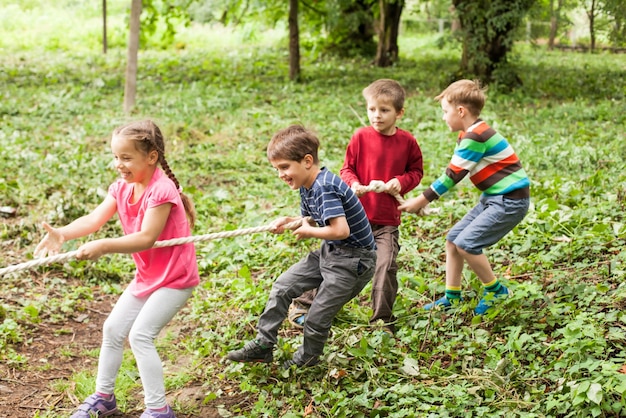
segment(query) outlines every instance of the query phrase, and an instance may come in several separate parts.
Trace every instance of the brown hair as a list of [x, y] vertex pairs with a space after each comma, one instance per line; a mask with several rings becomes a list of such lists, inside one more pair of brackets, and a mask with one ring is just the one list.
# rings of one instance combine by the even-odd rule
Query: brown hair
[[313, 158], [314, 164], [319, 164], [318, 151], [320, 143], [317, 137], [310, 131], [300, 125], [292, 125], [275, 133], [271, 139], [267, 147], [267, 156], [270, 161], [281, 159], [300, 162], [309, 153]]
[[434, 98], [440, 101], [445, 98], [450, 104], [464, 106], [473, 116], [479, 116], [484, 106], [486, 100], [485, 95], [486, 88], [481, 87], [481, 84], [479, 80], [472, 80], [465, 79], [456, 81], [451, 84], [438, 95]]
[[390, 79], [380, 79], [375, 81], [365, 88], [362, 93], [366, 100], [373, 99], [381, 99], [379, 98], [387, 99], [391, 101], [396, 111], [403, 110], [406, 93], [404, 89], [397, 81]]
[[164, 139], [161, 131], [157, 125], [150, 120], [133, 121], [112, 131], [114, 136], [134, 141], [137, 149], [147, 154], [154, 150], [158, 151], [158, 161], [166, 175], [175, 185], [180, 192], [181, 199], [191, 227], [193, 229], [196, 218], [196, 213], [193, 203], [190, 198], [183, 193], [179, 182], [166, 161]]

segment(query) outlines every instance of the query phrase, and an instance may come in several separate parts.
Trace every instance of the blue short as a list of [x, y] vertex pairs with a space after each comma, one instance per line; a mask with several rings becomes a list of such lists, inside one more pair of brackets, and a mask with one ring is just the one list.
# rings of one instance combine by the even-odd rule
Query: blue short
[[477, 255], [482, 253], [483, 249], [496, 243], [522, 221], [528, 210], [530, 202], [530, 198], [513, 199], [500, 195], [488, 195], [482, 194], [478, 204], [467, 213], [448, 233], [446, 239], [468, 253]]

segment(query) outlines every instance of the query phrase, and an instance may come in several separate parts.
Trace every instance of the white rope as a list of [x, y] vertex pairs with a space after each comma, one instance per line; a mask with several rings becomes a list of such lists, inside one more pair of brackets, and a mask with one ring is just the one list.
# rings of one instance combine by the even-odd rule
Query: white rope
[[400, 194], [394, 193], [389, 193], [386, 186], [386, 183], [380, 180], [372, 180], [367, 186], [363, 186], [365, 192], [374, 192], [379, 193], [386, 192], [393, 196], [397, 201], [401, 204], [405, 203], [405, 201]]
[[[255, 227], [202, 235], [177, 238], [173, 239], [155, 242], [152, 248], [157, 248], [217, 239], [233, 237], [257, 233], [269, 231], [273, 228], [270, 224], [265, 226]], [[47, 257], [39, 258], [23, 263], [10, 266], [0, 269], [0, 277], [7, 274], [40, 266], [55, 263], [63, 262], [76, 257], [78, 250]], [[379, 180], [375, 180], [365, 187], [365, 192], [375, 192], [379, 193], [387, 191], [385, 182]], [[300, 219], [284, 225], [284, 229], [294, 229], [298, 227], [302, 224], [303, 219]], [[433, 213], [438, 213], [438, 209], [431, 209], [427, 207], [420, 210], [417, 214], [421, 216], [429, 215]], [[405, 201], [398, 193], [389, 193], [402, 205]]]
[[[173, 239], [155, 242], [152, 248], [156, 248], [179, 245], [194, 242], [205, 241], [223, 238], [227, 238], [269, 231], [273, 228], [272, 225], [264, 225], [266, 226], [255, 227], [202, 235], [177, 238]], [[28, 262], [23, 263], [10, 266], [0, 269], [0, 277], [6, 274], [54, 263], [63, 262], [76, 257], [78, 250], [68, 252], [41, 258], [34, 259]], [[308, 218], [303, 218], [283, 225], [283, 229], [294, 229], [300, 226], [305, 219], [308, 223]]]
[[[380, 180], [372, 180], [369, 185], [363, 186], [366, 193], [367, 192], [374, 192], [379, 193], [386, 192], [393, 196], [400, 204], [404, 204], [405, 200], [400, 194], [396, 193], [390, 193], [386, 187], [386, 183]], [[416, 214], [419, 216], [427, 216], [433, 214], [439, 213], [439, 208], [432, 208], [426, 207], [421, 209]]]

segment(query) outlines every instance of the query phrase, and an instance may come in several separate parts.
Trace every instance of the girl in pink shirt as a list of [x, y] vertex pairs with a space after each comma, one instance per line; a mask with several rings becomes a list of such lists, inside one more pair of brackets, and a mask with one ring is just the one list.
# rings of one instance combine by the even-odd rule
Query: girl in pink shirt
[[124, 237], [91, 240], [78, 248], [76, 258], [94, 260], [107, 253], [131, 253], [136, 265], [134, 278], [120, 297], [104, 324], [95, 393], [88, 397], [70, 418], [88, 418], [93, 415], [108, 416], [118, 412], [114, 392], [115, 381], [122, 361], [124, 342], [128, 336], [144, 389], [146, 409], [141, 417], [175, 418], [174, 413], [166, 402], [162, 363], [153, 342], [162, 329], [184, 305], [199, 281], [194, 243], [160, 248], [152, 248], [156, 241], [190, 236], [195, 218], [195, 212], [191, 200], [183, 194], [178, 181], [166, 161], [163, 135], [158, 127], [150, 120], [134, 122], [116, 129], [112, 134], [111, 146], [119, 179], [109, 187], [108, 195], [100, 205], [90, 213], [60, 228], [54, 228], [43, 222], [47, 234], [35, 250], [35, 256], [56, 255], [65, 241], [85, 236], [98, 230], [117, 213], [124, 231]]

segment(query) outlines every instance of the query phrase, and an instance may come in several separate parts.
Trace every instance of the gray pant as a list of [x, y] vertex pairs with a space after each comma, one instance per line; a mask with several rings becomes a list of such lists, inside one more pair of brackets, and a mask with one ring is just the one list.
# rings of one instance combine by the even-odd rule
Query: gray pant
[[117, 375], [123, 359], [124, 342], [128, 336], [130, 343], [135, 358], [143, 386], [146, 407], [156, 409], [166, 406], [165, 390], [162, 364], [154, 344], [154, 340], [162, 329], [184, 305], [192, 293], [193, 288], [181, 289], [160, 288], [147, 297], [137, 298], [127, 288], [120, 297], [105, 322], [103, 328], [103, 337], [98, 366], [98, 373], [96, 381], [96, 391], [107, 394], [113, 394]]
[[499, 241], [523, 220], [528, 210], [530, 202], [530, 198], [512, 199], [499, 195], [491, 196], [482, 194], [477, 205], [470, 210], [460, 221], [451, 228], [447, 235], [446, 239], [467, 252], [475, 255], [482, 254], [483, 250]]
[[[392, 313], [398, 290], [397, 273], [398, 269], [397, 258], [400, 249], [399, 242], [399, 231], [398, 226], [371, 225], [377, 247], [377, 259], [375, 271], [373, 277], [371, 298], [373, 312], [369, 322], [374, 324], [377, 320], [381, 320], [390, 328], [395, 332], [395, 326], [393, 323], [396, 319]], [[316, 288], [305, 292], [294, 300], [295, 305], [308, 309], [316, 296]]]
[[322, 353], [334, 318], [341, 308], [361, 291], [373, 276], [376, 260], [376, 250], [361, 249], [330, 245], [324, 241], [319, 249], [310, 253], [279, 276], [272, 287], [264, 312], [259, 318], [257, 338], [261, 344], [272, 346], [276, 344], [278, 330], [286, 317], [292, 300], [307, 290], [318, 288], [317, 294], [309, 310], [304, 326], [304, 338], [303, 345], [299, 347], [293, 358], [298, 364], [315, 363]]
[[373, 313], [370, 319], [370, 324], [380, 320], [387, 324], [395, 331], [395, 326], [391, 323], [396, 320], [392, 313], [394, 303], [396, 299], [398, 290], [397, 271], [398, 271], [397, 258], [400, 249], [399, 244], [399, 232], [398, 227], [394, 226], [372, 225], [372, 229], [375, 237], [377, 248], [377, 261], [375, 273], [373, 279], [371, 296]]

